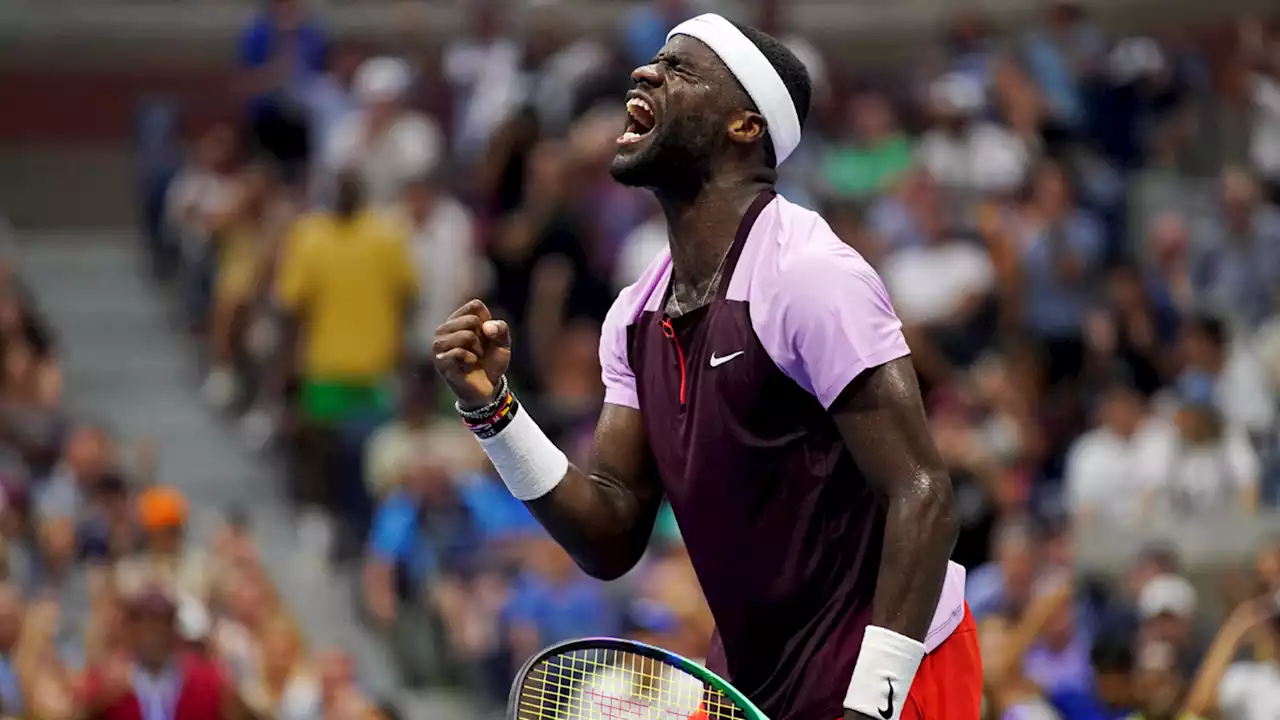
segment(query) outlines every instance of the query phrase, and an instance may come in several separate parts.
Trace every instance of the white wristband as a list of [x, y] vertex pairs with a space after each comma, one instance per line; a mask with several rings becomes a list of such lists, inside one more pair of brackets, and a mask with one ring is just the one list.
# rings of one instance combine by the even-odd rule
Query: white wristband
[[916, 673], [926, 653], [924, 644], [895, 632], [876, 626], [869, 626], [866, 630], [857, 661], [844, 702], [844, 707], [871, 717], [886, 720], [896, 720], [900, 717]]
[[524, 407], [518, 407], [508, 425], [489, 438], [477, 438], [479, 442], [508, 488], [515, 497], [523, 501], [534, 500], [551, 492], [563, 479], [568, 469], [568, 460], [564, 453], [557, 448], [533, 420]]

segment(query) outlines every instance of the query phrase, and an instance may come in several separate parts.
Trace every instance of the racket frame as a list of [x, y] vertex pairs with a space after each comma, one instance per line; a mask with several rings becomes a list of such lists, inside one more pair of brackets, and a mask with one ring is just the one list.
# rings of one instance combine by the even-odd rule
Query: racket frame
[[614, 650], [629, 653], [664, 663], [686, 673], [723, 694], [741, 710], [746, 720], [770, 720], [744, 694], [725, 680], [699, 663], [662, 648], [629, 639], [605, 637], [590, 637], [566, 641], [547, 647], [524, 663], [517, 674], [509, 694], [507, 720], [519, 720], [518, 714], [521, 690], [528, 675], [538, 664], [556, 656], [564, 655], [580, 650]]

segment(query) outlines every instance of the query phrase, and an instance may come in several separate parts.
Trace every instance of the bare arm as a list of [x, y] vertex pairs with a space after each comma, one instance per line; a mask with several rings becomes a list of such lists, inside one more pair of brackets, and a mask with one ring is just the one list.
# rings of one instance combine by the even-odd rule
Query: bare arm
[[662, 498], [662, 492], [653, 469], [639, 410], [606, 403], [596, 429], [592, 453], [592, 470], [585, 472], [571, 465], [563, 481], [550, 493], [526, 504], [538, 520], [588, 574], [603, 580], [616, 579], [630, 570], [640, 559], [651, 535]]
[[[600, 579], [615, 579], [631, 569], [643, 553], [653, 527], [662, 496], [638, 409], [606, 403], [596, 429], [591, 470], [585, 471], [569, 464], [562, 479], [547, 493], [526, 503], [535, 516], [586, 572]], [[485, 304], [475, 299], [459, 308], [437, 331], [433, 344], [436, 368], [464, 408], [478, 408], [492, 402], [510, 361], [510, 332], [505, 322], [494, 320]]]
[[830, 408], [848, 449], [886, 508], [885, 537], [871, 619], [872, 624], [920, 641], [926, 635], [940, 595], [948, 562], [959, 530], [950, 479], [930, 434], [915, 373], [908, 356], [868, 370], [852, 382]]
[[1219, 705], [1219, 688], [1228, 668], [1251, 630], [1270, 616], [1268, 599], [1246, 601], [1232, 613], [1214, 638], [1191, 683], [1184, 707], [1184, 712], [1198, 716], [1208, 714]]

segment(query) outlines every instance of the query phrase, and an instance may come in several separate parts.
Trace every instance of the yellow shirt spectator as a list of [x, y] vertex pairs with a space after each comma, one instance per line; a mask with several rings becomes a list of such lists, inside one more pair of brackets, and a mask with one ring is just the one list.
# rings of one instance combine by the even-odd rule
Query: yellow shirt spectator
[[278, 298], [285, 307], [299, 316], [304, 339], [303, 374], [312, 381], [355, 383], [377, 382], [396, 368], [399, 356], [406, 310], [417, 294], [417, 281], [407, 249], [407, 238], [399, 226], [370, 211], [362, 211], [345, 221], [325, 212], [299, 218], [289, 235], [277, 285]]

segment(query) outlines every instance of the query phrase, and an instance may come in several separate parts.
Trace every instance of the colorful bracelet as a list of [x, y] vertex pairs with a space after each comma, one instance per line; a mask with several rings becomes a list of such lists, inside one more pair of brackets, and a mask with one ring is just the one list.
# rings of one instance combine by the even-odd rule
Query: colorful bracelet
[[475, 411], [463, 411], [459, 408], [464, 424], [478, 437], [482, 439], [491, 438], [507, 426], [515, 418], [519, 408], [519, 404], [514, 395], [509, 389], [504, 376], [499, 386], [500, 391], [495, 401]]

